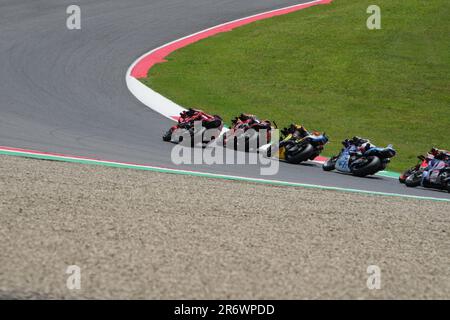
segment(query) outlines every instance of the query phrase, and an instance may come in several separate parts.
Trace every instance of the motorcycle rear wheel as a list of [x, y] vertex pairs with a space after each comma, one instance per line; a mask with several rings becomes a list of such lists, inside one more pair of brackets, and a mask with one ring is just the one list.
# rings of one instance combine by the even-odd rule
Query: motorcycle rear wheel
[[422, 175], [417, 172], [408, 177], [405, 181], [405, 185], [412, 188], [420, 186], [422, 179]]
[[287, 162], [294, 164], [298, 164], [302, 162], [306, 161], [311, 158], [312, 155], [315, 151], [314, 147], [310, 144], [307, 144], [298, 150], [290, 151], [292, 150], [286, 150], [286, 152], [285, 157]]
[[356, 176], [360, 177], [364, 177], [370, 175], [372, 175], [379, 171], [381, 167], [381, 162], [380, 158], [376, 157], [370, 157], [366, 160], [370, 161], [364, 166], [360, 167], [352, 167], [351, 169], [351, 173]]

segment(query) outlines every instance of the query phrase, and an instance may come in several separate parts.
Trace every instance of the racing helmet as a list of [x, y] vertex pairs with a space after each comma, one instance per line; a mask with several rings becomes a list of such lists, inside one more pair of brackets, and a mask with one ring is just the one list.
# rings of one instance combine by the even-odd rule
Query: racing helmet
[[198, 109], [193, 108], [189, 108], [186, 112], [186, 116], [191, 117], [198, 113], [201, 113], [202, 111]]

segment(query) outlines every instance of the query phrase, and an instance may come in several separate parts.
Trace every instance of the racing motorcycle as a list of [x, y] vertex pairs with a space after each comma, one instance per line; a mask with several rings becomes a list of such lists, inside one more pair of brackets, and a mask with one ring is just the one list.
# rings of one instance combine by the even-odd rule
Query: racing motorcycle
[[351, 151], [352, 147], [347, 145], [338, 156], [336, 156], [328, 160], [323, 166], [323, 171], [329, 171], [336, 170], [345, 173], [350, 173], [359, 177], [364, 177], [369, 175], [373, 175], [380, 171], [385, 170], [390, 161], [396, 154], [396, 152], [391, 144], [385, 148], [381, 148], [370, 146], [362, 153], [353, 154]]
[[288, 134], [280, 143], [278, 148], [275, 148], [272, 144], [267, 151], [267, 156], [272, 156], [272, 154], [277, 153], [276, 156], [281, 160], [294, 164], [298, 164], [309, 160], [313, 160], [320, 155], [329, 140], [328, 136], [324, 133], [314, 132], [309, 134], [308, 132], [306, 136], [295, 138], [292, 134]]
[[425, 156], [421, 155], [418, 156], [419, 162], [417, 165], [409, 169], [402, 174], [399, 178], [399, 182], [403, 184], [405, 183], [407, 178], [412, 175], [419, 171], [423, 171], [428, 168], [429, 165], [432, 160], [441, 155], [447, 154], [450, 158], [450, 154], [449, 152], [444, 150], [440, 150], [436, 148], [432, 148], [430, 152]]
[[[224, 124], [222, 118], [217, 115], [210, 115], [200, 110], [195, 109], [191, 109], [181, 112], [177, 124], [171, 127], [162, 137], [163, 141], [175, 143], [187, 143], [194, 147], [195, 145], [195, 141], [200, 141], [202, 147], [204, 147], [215, 139], [219, 137], [222, 131]], [[207, 130], [213, 130], [213, 132], [209, 131], [209, 134], [205, 134]]]
[[448, 191], [450, 194], [450, 166], [447, 160], [436, 159], [430, 162], [428, 167], [424, 170], [417, 171], [409, 176], [405, 181], [405, 185], [408, 187], [416, 187], [421, 186], [427, 188], [431, 188]]
[[[266, 144], [271, 142], [271, 131], [276, 128], [276, 124], [268, 120], [259, 120], [255, 115], [241, 114], [241, 115], [232, 120], [232, 125], [230, 129], [224, 137], [224, 146], [228, 146], [232, 145], [235, 150], [242, 150], [246, 152], [258, 150], [261, 144]], [[265, 141], [261, 141], [262, 137]]]

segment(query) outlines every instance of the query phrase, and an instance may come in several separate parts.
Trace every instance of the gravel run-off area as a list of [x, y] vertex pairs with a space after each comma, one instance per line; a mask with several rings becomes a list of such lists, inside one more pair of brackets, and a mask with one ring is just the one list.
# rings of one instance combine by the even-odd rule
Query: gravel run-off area
[[[131, 299], [332, 299], [427, 298], [450, 299], [450, 203], [355, 194], [290, 187], [280, 187], [161, 173], [0, 156], [0, 298]], [[81, 290], [68, 290], [66, 268], [75, 264], [81, 268]], [[367, 268], [371, 265], [379, 266], [381, 273], [381, 290], [369, 290], [367, 286]]]

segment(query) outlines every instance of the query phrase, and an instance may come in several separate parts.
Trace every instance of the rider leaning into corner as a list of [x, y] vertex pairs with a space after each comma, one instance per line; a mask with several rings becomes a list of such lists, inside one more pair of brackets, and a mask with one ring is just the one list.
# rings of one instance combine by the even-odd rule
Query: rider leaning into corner
[[212, 128], [216, 128], [220, 126], [222, 121], [220, 117], [214, 115], [210, 115], [201, 110], [192, 108], [191, 108], [181, 113], [180, 112], [180, 116], [179, 123], [186, 123], [190, 125], [194, 125], [192, 124], [197, 121], [201, 121], [202, 122], [202, 126], [208, 129]]
[[296, 124], [291, 124], [288, 128], [284, 128], [281, 132], [281, 136], [282, 140], [280, 142], [279, 146], [281, 147], [287, 144], [287, 142], [291, 141], [292, 140], [296, 140], [304, 138], [310, 135], [310, 133], [304, 126]]
[[450, 167], [450, 152], [445, 150], [441, 150], [436, 148], [431, 149], [431, 154], [434, 158], [430, 160], [428, 164], [428, 167], [424, 169], [423, 175], [423, 179], [427, 178], [429, 174], [431, 169], [435, 168], [436, 164], [442, 163], [444, 167]]
[[245, 124], [250, 125], [254, 123], [258, 122], [258, 118], [255, 115], [251, 114], [241, 113], [240, 115], [233, 120], [232, 121], [233, 124]]
[[440, 160], [445, 162], [448, 164], [450, 164], [450, 151], [445, 150], [436, 148], [432, 148], [430, 155], [431, 153], [434, 159], [432, 160]]
[[173, 133], [178, 129], [193, 130], [195, 122], [201, 122], [202, 126], [206, 129], [215, 129], [222, 130], [223, 125], [223, 121], [221, 117], [216, 115], [210, 115], [200, 110], [191, 108], [182, 112], [181, 111], [177, 124], [171, 127], [163, 136], [163, 141], [171, 141]]
[[289, 138], [294, 139], [300, 139], [310, 135], [310, 133], [304, 126], [296, 124], [291, 124], [288, 128], [284, 128], [281, 132], [285, 139]]
[[368, 150], [372, 148], [376, 148], [376, 146], [368, 139], [363, 138], [356, 136], [351, 139], [347, 139], [342, 142], [345, 148], [348, 148], [350, 156], [351, 156], [351, 162], [355, 160], [357, 158], [361, 156]]
[[241, 113], [239, 116], [232, 120], [232, 128], [237, 129], [243, 129], [245, 130], [250, 128], [254, 126], [254, 125], [263, 124], [267, 125], [270, 127], [271, 126], [271, 122], [267, 120], [259, 120], [255, 115], [251, 114]]

